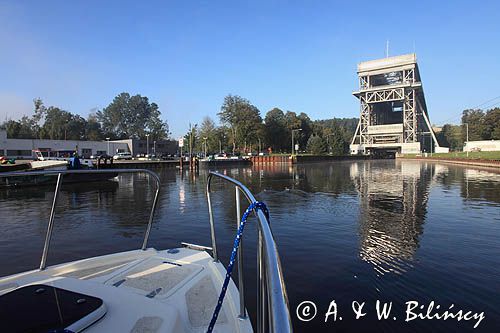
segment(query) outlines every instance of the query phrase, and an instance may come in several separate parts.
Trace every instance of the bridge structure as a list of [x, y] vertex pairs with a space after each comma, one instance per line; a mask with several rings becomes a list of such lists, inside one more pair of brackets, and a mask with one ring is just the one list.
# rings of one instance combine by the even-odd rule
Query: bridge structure
[[351, 154], [362, 154], [366, 155], [379, 154], [385, 154], [433, 152], [447, 152], [448, 148], [440, 147], [430, 123], [421, 79], [415, 54], [407, 54], [363, 62], [358, 64], [359, 90], [352, 93], [360, 102], [360, 117], [358, 125], [350, 146]]

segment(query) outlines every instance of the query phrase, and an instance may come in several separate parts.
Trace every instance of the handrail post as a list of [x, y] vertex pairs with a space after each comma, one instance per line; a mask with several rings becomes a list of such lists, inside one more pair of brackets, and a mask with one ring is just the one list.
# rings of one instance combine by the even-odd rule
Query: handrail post
[[212, 247], [212, 251], [214, 262], [218, 262], [218, 258], [216, 240], [215, 229], [213, 213], [211, 198], [210, 191], [210, 185], [212, 177], [210, 173], [207, 180], [207, 186], [206, 190], [207, 192], [207, 196], [209, 215], [210, 227], [211, 235]]
[[257, 333], [264, 332], [263, 321], [263, 285], [264, 281], [263, 276], [263, 268], [262, 264], [263, 262], [262, 257], [263, 253], [262, 248], [262, 234], [259, 227], [258, 229], [258, 233], [257, 254], [257, 329]]
[[[276, 244], [270, 228], [269, 221], [262, 210], [256, 210], [256, 214], [258, 222], [257, 272], [257, 326], [256, 333], [270, 332], [289, 333], [293, 331], [292, 327], [287, 294], [283, 279], [283, 275]], [[240, 196], [241, 192], [250, 204], [257, 202], [252, 193], [242, 184], [238, 181], [225, 175], [215, 172], [210, 172], [207, 181], [207, 192], [211, 221], [211, 226], [213, 229], [213, 216], [210, 198], [210, 185], [212, 177], [217, 177], [225, 180], [235, 185], [238, 226], [239, 226], [241, 215]], [[241, 298], [244, 292], [243, 283], [239, 282], [240, 300], [240, 306], [242, 303], [244, 308], [244, 298]], [[243, 253], [238, 250], [238, 263], [242, 263], [239, 256]], [[238, 266], [239, 273], [243, 271], [242, 267]], [[240, 281], [242, 281], [243, 275], [239, 274]], [[241, 313], [245, 313], [244, 309]]]
[[46, 266], [46, 261], [49, 247], [51, 239], [53, 227], [53, 223], [55, 214], [55, 209], [62, 179], [62, 175], [63, 174], [59, 173], [57, 179], [57, 180], [51, 211], [48, 224], [46, 237], [43, 250], [42, 255], [41, 261], [39, 269], [44, 270]]
[[[239, 284], [240, 306], [240, 313], [239, 318], [244, 319], [246, 318], [245, 302], [244, 289], [244, 283], [243, 260], [243, 238], [240, 238], [240, 243], [238, 253], [238, 274]], [[241, 212], [240, 191], [238, 187], [239, 186], [235, 186], [236, 211], [237, 230], [240, 226]]]
[[146, 250], [149, 237], [152, 226], [154, 216], [154, 212], [155, 212], [159, 194], [160, 186], [160, 185], [157, 180], [155, 196], [153, 202], [148, 223], [142, 247], [141, 250]]

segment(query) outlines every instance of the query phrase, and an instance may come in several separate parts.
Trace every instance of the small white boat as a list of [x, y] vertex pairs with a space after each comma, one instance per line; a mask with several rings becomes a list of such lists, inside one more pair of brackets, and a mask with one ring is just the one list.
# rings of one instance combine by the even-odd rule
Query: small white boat
[[[66, 162], [66, 165], [70, 160], [72, 155], [60, 156], [56, 150], [56, 152], [46, 151], [37, 150], [33, 150], [34, 153], [37, 159], [35, 163], [37, 162], [41, 165], [45, 164], [39, 162], [46, 162], [49, 166], [51, 161], [53, 165], [57, 165], [57, 162], [62, 163]], [[80, 163], [85, 166], [90, 168], [94, 167], [93, 159], [79, 158]], [[57, 156], [51, 156], [51, 153], [55, 153]], [[32, 162], [32, 168], [34, 167], [33, 162]], [[46, 157], [43, 153], [47, 153]], [[63, 151], [66, 152], [68, 151]], [[46, 169], [48, 168], [43, 168]]]
[[68, 165], [68, 161], [64, 160], [38, 160], [34, 161], [30, 161], [30, 169], [31, 171], [38, 170], [66, 170]]
[[[256, 200], [249, 190], [236, 180], [217, 173], [210, 173], [207, 182], [207, 195], [212, 247], [184, 243], [178, 248], [159, 250], [147, 247], [160, 187], [159, 177], [150, 170], [123, 170], [39, 171], [35, 173], [56, 176], [57, 182], [44, 246], [39, 269], [0, 278], [0, 332], [125, 332], [180, 332], [224, 332], [254, 332], [245, 304], [243, 288], [238, 289], [230, 277], [230, 273], [218, 259], [210, 186], [212, 179], [223, 179], [236, 187], [236, 198], [237, 216], [241, 216], [240, 193], [255, 206]], [[144, 172], [156, 179], [156, 192], [143, 243], [141, 249], [85, 259], [46, 267], [46, 262], [53, 228], [55, 207], [62, 180], [66, 173], [121, 173]], [[258, 286], [254, 289], [257, 294], [256, 332], [269, 332], [284, 333], [292, 331], [287, 297], [277, 250], [266, 214], [257, 208], [254, 212], [258, 226]], [[238, 256], [239, 287], [243, 287], [244, 282], [242, 258]], [[213, 313], [222, 297], [222, 301], [219, 314]], [[223, 286], [226, 279], [227, 286], [224, 298]], [[3, 176], [9, 177], [16, 173], [7, 173]], [[239, 235], [244, 229], [240, 223]], [[237, 253], [233, 248], [232, 258]]]

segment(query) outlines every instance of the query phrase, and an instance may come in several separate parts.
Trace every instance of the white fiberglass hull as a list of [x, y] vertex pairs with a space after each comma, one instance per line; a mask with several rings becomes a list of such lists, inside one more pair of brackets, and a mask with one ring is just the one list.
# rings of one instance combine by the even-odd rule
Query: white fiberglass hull
[[[153, 249], [129, 251], [71, 262], [50, 267], [42, 271], [36, 270], [0, 278], [0, 296], [24, 286], [35, 284], [42, 284], [100, 298], [104, 304], [104, 309], [86, 319], [88, 322], [78, 323], [86, 333], [101, 332], [206, 332], [212, 316], [226, 273], [224, 266], [205, 252], [186, 248], [159, 251]], [[214, 332], [253, 332], [249, 318], [239, 319], [239, 294], [235, 285], [231, 280]]]

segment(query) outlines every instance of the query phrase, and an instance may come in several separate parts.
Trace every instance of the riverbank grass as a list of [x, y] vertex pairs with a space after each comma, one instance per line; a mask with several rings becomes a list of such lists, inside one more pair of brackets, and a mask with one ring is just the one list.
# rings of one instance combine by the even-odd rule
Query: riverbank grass
[[[448, 158], [453, 159], [455, 158], [460, 159], [483, 160], [500, 160], [500, 151], [486, 151], [482, 152], [469, 152], [467, 155], [467, 152], [461, 152], [439, 153], [433, 153], [432, 156], [429, 152], [427, 155], [428, 158]], [[420, 158], [425, 157], [424, 154], [406, 154], [401, 157], [413, 158], [417, 157]]]

